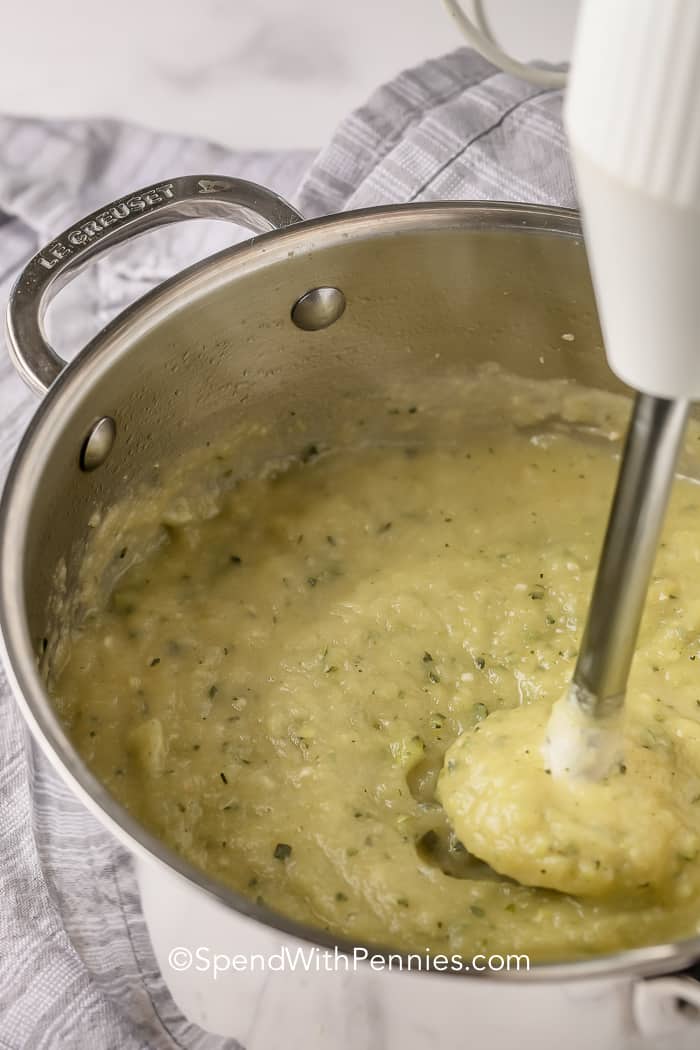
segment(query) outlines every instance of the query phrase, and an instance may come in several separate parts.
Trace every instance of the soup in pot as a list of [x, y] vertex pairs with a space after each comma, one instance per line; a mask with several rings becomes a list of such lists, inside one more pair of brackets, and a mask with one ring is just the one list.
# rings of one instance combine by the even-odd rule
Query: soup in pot
[[[627, 766], [565, 805], [557, 843], [542, 838], [542, 763], [526, 754], [571, 677], [614, 483], [624, 401], [567, 387], [491, 376], [482, 382], [494, 406], [464, 440], [435, 408], [432, 438], [421, 438], [421, 418], [430, 412], [416, 399], [387, 407], [387, 441], [347, 441], [335, 448], [306, 442], [298, 454], [237, 478], [235, 456], [210, 457], [216, 482], [198, 493], [183, 491], [181, 475], [113, 510], [96, 527], [85, 557], [74, 621], [53, 648], [49, 682], [58, 710], [83, 757], [117, 799], [161, 839], [211, 876], [279, 912], [334, 934], [405, 950], [456, 953], [527, 951], [533, 960], [569, 959], [692, 935], [700, 924], [700, 494], [693, 480], [678, 479], [655, 570], [629, 689]], [[489, 866], [489, 839], [510, 834], [520, 883]], [[515, 834], [507, 822], [508, 799], [515, 790], [531, 792], [528, 826]]]

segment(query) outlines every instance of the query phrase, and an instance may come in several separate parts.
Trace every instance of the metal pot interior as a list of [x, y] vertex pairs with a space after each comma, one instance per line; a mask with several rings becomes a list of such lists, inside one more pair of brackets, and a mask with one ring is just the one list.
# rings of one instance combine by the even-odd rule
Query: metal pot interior
[[[575, 216], [568, 213], [503, 206], [432, 206], [359, 214], [261, 238], [249, 247], [222, 254], [178, 278], [117, 320], [61, 376], [32, 425], [32, 507], [22, 557], [29, 629], [35, 646], [45, 634], [45, 615], [56, 563], [67, 556], [70, 583], [76, 540], [86, 536], [96, 508], [108, 506], [151, 474], [153, 467], [210, 441], [235, 424], [257, 423], [258, 437], [241, 451], [241, 472], [298, 447], [300, 428], [308, 420], [315, 439], [333, 446], [344, 423], [365, 405], [369, 433], [381, 438], [383, 411], [398, 382], [420, 390], [439, 377], [463, 377], [487, 360], [526, 377], [572, 379], [601, 390], [619, 388], [605, 362], [585, 255]], [[289, 310], [300, 295], [319, 284], [341, 287], [349, 304], [339, 322], [322, 331], [305, 333], [292, 323]], [[90, 474], [79, 470], [79, 452], [93, 422], [105, 414], [117, 422], [117, 440], [106, 464]], [[576, 330], [576, 343], [562, 343], [561, 332]]]

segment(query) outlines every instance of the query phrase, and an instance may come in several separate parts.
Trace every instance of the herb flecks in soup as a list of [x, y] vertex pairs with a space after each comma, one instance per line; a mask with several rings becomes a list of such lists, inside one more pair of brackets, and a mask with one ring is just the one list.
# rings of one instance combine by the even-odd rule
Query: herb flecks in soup
[[[656, 568], [629, 691], [629, 778], [647, 785], [636, 807], [617, 781], [596, 788], [609, 812], [601, 823], [573, 797], [562, 798], [559, 840], [540, 836], [539, 781], [547, 775], [526, 750], [536, 748], [551, 703], [561, 695], [571, 675], [614, 480], [615, 462], [609, 445], [558, 432], [544, 436], [534, 428], [481, 431], [459, 447], [375, 447], [308, 455], [267, 475], [241, 481], [205, 512], [171, 515], [152, 549], [125, 566], [106, 603], [93, 600], [83, 623], [68, 639], [52, 686], [59, 710], [81, 752], [112, 793], [163, 840], [214, 877], [276, 910], [338, 934], [417, 951], [528, 951], [534, 959], [569, 958], [690, 935], [700, 920], [700, 655], [700, 537], [697, 486], [679, 480]], [[534, 866], [552, 869], [546, 885], [571, 889], [581, 897], [527, 887], [500, 875], [468, 850], [492, 860], [487, 841], [508, 834], [508, 798], [515, 791], [528, 792], [531, 846], [516, 861], [527, 882]], [[456, 788], [447, 790], [447, 765], [439, 790], [455, 828], [436, 797], [436, 784], [449, 747]], [[467, 787], [459, 788], [463, 763], [479, 763]]]

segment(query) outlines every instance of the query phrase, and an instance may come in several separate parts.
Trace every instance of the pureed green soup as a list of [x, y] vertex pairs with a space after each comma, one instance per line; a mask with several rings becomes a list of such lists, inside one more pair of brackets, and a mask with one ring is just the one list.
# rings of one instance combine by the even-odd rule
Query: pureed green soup
[[[180, 477], [111, 511], [97, 528], [86, 554], [81, 594], [82, 620], [60, 639], [50, 682], [57, 708], [81, 754], [113, 794], [156, 835], [213, 877], [288, 916], [336, 934], [406, 950], [456, 953], [524, 951], [536, 960], [578, 957], [691, 935], [700, 919], [700, 779], [700, 643], [700, 501], [695, 483], [678, 480], [655, 572], [629, 692], [629, 719], [647, 796], [636, 831], [645, 845], [644, 864], [663, 873], [630, 889], [628, 879], [576, 880], [596, 865], [574, 819], [562, 891], [524, 885], [502, 876], [467, 850], [435, 795], [446, 752], [459, 737], [502, 742], [488, 753], [483, 782], [470, 801], [467, 831], [479, 824], [482, 844], [505, 830], [499, 816], [507, 807], [508, 771], [525, 750], [516, 722], [503, 746], [502, 713], [519, 707], [527, 724], [541, 724], [571, 676], [616, 472], [614, 437], [626, 412], [625, 402], [558, 384], [527, 383], [490, 372], [470, 391], [490, 400], [493, 412], [465, 441], [446, 425], [430, 440], [418, 441], [410, 428], [428, 411], [418, 401], [387, 409], [388, 424], [400, 414], [401, 427], [385, 444], [353, 442], [336, 449], [306, 444], [303, 454], [230, 484], [236, 457], [213, 464], [225, 483], [183, 496]], [[544, 863], [534, 815], [532, 849], [513, 859], [527, 875]], [[608, 797], [624, 812], [634, 808], [618, 781]], [[671, 806], [673, 833], [654, 836]], [[583, 798], [581, 828], [591, 822]], [[493, 805], [491, 783], [503, 790]]]

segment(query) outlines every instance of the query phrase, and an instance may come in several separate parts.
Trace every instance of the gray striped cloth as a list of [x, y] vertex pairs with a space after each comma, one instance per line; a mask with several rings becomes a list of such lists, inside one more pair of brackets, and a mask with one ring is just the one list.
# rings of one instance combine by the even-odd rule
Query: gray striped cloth
[[[560, 117], [561, 94], [536, 88], [501, 73], [476, 54], [462, 49], [406, 72], [376, 91], [366, 104], [345, 119], [326, 148], [315, 159], [307, 153], [244, 153], [108, 121], [64, 122], [0, 118], [0, 300], [6, 300], [13, 277], [29, 255], [80, 216], [132, 189], [180, 174], [203, 172], [228, 174], [261, 181], [289, 198], [308, 216], [387, 202], [469, 198], [525, 201], [573, 206], [575, 199]], [[6, 1050], [151, 1050], [232, 1048], [239, 1045], [204, 1033], [180, 1015], [157, 968], [142, 917], [129, 856], [71, 794], [26, 736], [4, 677], [0, 671], [0, 1046]], [[49, 331], [58, 349], [68, 357], [116, 312], [171, 273], [231, 241], [231, 227], [194, 223], [162, 231], [134, 247], [124, 246], [86, 272], [58, 299]], [[0, 354], [0, 478], [4, 477], [12, 454], [36, 403], [15, 376], [3, 348]]]

